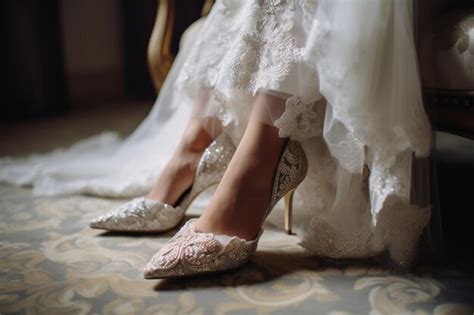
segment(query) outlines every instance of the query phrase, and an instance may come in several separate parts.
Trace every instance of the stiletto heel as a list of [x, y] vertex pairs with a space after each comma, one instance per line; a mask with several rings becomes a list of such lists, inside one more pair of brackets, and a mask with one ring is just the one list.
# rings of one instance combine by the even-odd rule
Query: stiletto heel
[[[262, 228], [254, 240], [248, 241], [235, 236], [219, 235], [212, 233], [195, 232], [195, 219], [188, 221], [165, 246], [160, 249], [152, 258], [145, 268], [144, 277], [148, 279], [189, 276], [210, 273], [237, 268], [246, 263], [256, 250], [259, 239], [263, 231]], [[285, 196], [288, 196], [287, 217], [291, 219], [291, 200], [294, 189], [305, 179], [308, 166], [306, 156], [303, 149], [299, 143], [289, 139], [284, 149], [277, 167], [273, 181], [271, 197], [265, 217], [269, 214], [279, 200]], [[288, 230], [291, 226], [291, 220], [288, 221]]]
[[285, 232], [289, 235], [293, 234], [292, 233], [292, 214], [293, 208], [292, 210], [293, 202], [293, 197], [295, 189], [293, 189], [284, 196], [285, 222]]
[[232, 141], [226, 134], [223, 133], [213, 141], [203, 153], [197, 168], [194, 182], [178, 199], [175, 205], [171, 205], [148, 199], [144, 197], [137, 198], [93, 220], [90, 224], [90, 228], [102, 229], [112, 231], [145, 233], [152, 232], [161, 232], [169, 230], [177, 226], [182, 220], [186, 211], [196, 197], [208, 188], [218, 183], [221, 179], [235, 151], [235, 147]]

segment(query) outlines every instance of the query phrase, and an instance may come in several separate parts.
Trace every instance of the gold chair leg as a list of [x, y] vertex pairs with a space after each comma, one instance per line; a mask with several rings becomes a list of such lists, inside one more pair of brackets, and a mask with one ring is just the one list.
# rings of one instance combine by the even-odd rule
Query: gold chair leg
[[288, 234], [292, 234], [292, 217], [293, 195], [295, 190], [293, 189], [284, 196], [285, 217], [285, 232]]

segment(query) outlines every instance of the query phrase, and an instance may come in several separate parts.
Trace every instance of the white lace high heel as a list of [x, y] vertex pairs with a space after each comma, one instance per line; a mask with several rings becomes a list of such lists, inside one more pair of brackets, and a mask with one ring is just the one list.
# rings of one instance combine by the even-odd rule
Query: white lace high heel
[[146, 233], [167, 231], [175, 227], [180, 223], [193, 200], [201, 193], [210, 187], [218, 183], [221, 179], [235, 151], [235, 147], [231, 139], [222, 132], [205, 150], [199, 162], [196, 173], [193, 185], [181, 195], [176, 205], [171, 205], [152, 200], [142, 197], [134, 199], [105, 214], [94, 219], [90, 224], [90, 228], [102, 229], [112, 231]]
[[[256, 250], [258, 241], [263, 231], [261, 229], [255, 239], [250, 241], [233, 236], [219, 235], [195, 231], [195, 219], [188, 221], [167, 244], [156, 253], [145, 268], [144, 275], [146, 279], [177, 277], [198, 275], [233, 269], [245, 264]], [[308, 166], [306, 156], [303, 149], [299, 143], [292, 140], [289, 140], [280, 158], [275, 174], [270, 203], [266, 212], [265, 218], [280, 199], [292, 191], [302, 182], [306, 175]], [[292, 209], [290, 204], [287, 209]]]

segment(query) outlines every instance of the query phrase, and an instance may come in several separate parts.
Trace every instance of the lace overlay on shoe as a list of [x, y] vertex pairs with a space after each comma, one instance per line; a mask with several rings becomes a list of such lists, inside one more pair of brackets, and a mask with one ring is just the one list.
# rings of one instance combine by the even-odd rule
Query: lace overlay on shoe
[[271, 203], [269, 207], [269, 211], [273, 208], [275, 204], [291, 190], [298, 186], [302, 182], [306, 175], [307, 171], [307, 161], [305, 152], [299, 143], [292, 140], [289, 140], [283, 153], [277, 168], [273, 182], [272, 197]]
[[166, 245], [156, 253], [149, 263], [145, 268], [144, 274], [146, 278], [153, 278], [157, 277], [161, 278], [213, 272], [235, 268], [245, 263], [256, 250], [259, 236], [254, 241], [247, 241], [234, 236], [230, 237], [225, 235], [216, 235], [212, 233], [203, 233], [195, 231], [195, 220], [189, 220], [174, 237], [170, 239]]

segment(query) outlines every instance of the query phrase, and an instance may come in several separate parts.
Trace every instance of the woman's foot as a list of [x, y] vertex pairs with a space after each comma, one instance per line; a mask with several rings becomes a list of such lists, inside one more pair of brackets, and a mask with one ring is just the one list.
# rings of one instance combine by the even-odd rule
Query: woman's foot
[[189, 220], [152, 258], [145, 268], [144, 277], [149, 279], [187, 276], [212, 273], [236, 268], [246, 263], [257, 249], [257, 245], [262, 231], [260, 226], [269, 209], [283, 196], [298, 186], [305, 177], [307, 170], [307, 160], [301, 145], [291, 140], [287, 142], [279, 138], [273, 127], [263, 124], [258, 120], [251, 120], [244, 136], [210, 204], [202, 216], [197, 220]]
[[199, 162], [204, 151], [213, 140], [204, 128], [200, 121], [191, 119], [173, 155], [167, 164], [148, 196], [144, 197], [136, 198], [100, 216], [93, 219], [90, 224], [90, 228], [102, 229], [111, 231], [130, 232], [161, 232], [166, 231], [174, 227], [182, 220], [185, 211], [185, 207], [175, 207], [178, 200], [183, 194], [193, 183], [196, 170]]
[[198, 163], [204, 151], [212, 141], [213, 139], [203, 126], [201, 121], [192, 119], [189, 123], [180, 141], [177, 145], [176, 149], [172, 156], [158, 178], [149, 194], [147, 195], [147, 199], [155, 200], [166, 204], [175, 205], [182, 194], [192, 185]]
[[262, 122], [260, 115], [252, 113], [252, 115], [244, 135], [224, 176], [205, 211], [195, 224], [197, 231], [236, 236], [248, 240], [253, 240], [259, 232], [269, 206], [271, 197], [274, 175], [286, 140], [279, 137], [277, 128]]

